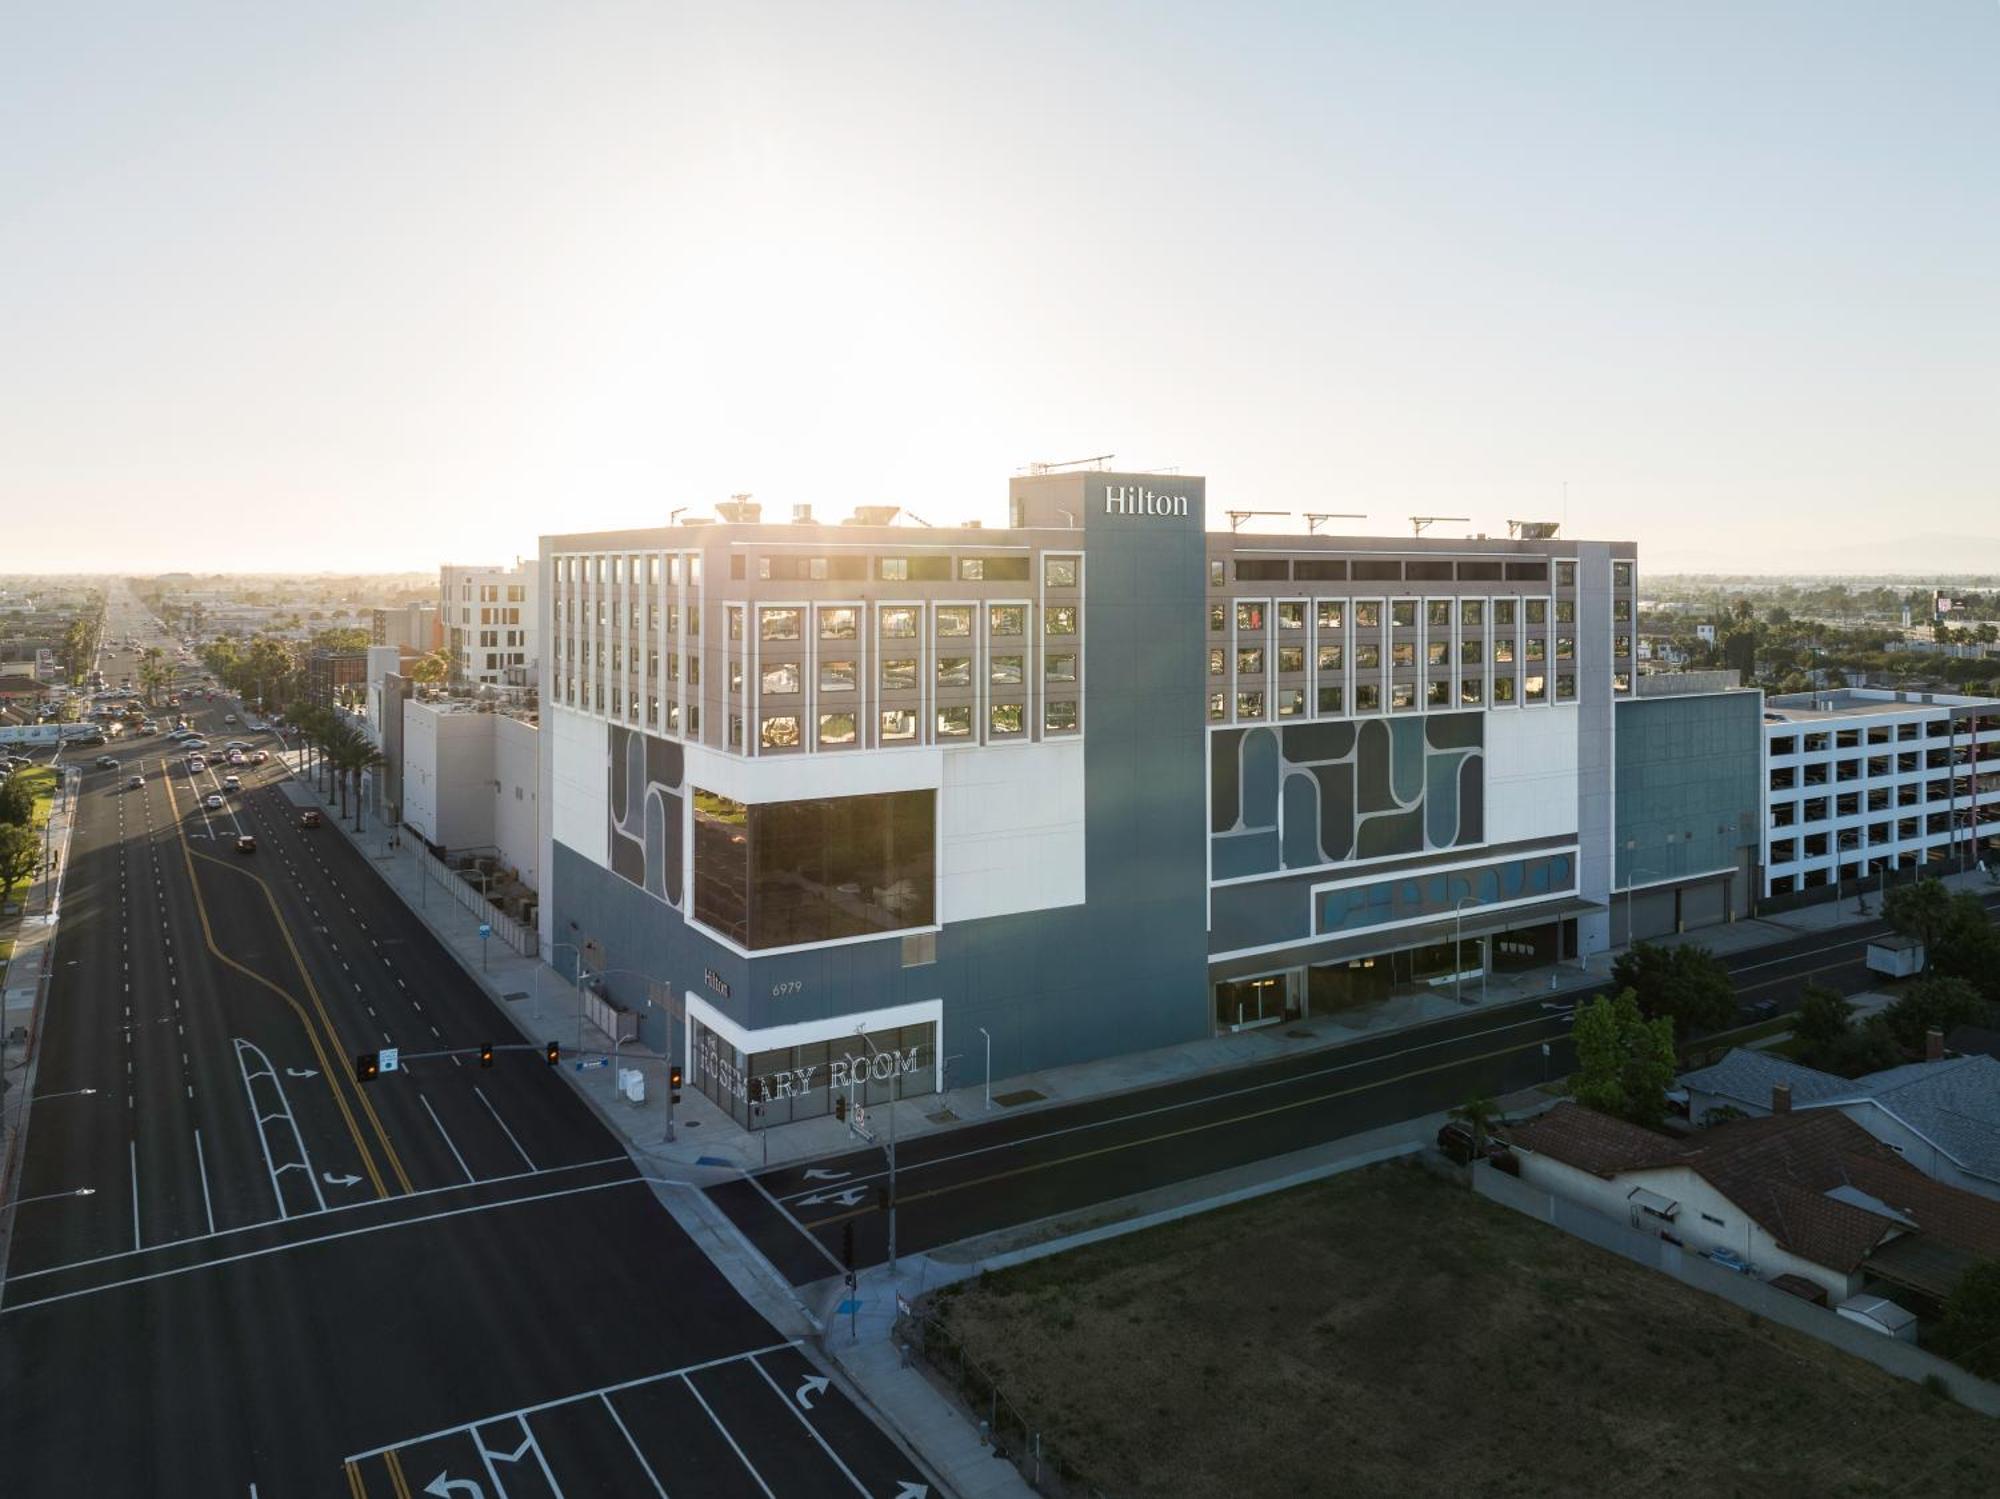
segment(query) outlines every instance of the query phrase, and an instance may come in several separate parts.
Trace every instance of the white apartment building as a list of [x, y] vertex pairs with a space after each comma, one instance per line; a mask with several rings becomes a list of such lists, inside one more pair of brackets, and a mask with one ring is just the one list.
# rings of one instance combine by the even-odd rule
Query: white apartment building
[[1767, 698], [1764, 716], [1765, 826], [1763, 832], [1764, 895], [1779, 896], [1827, 885], [1872, 880], [1883, 870], [1909, 870], [1931, 863], [1943, 874], [1988, 856], [2000, 836], [2000, 700], [1864, 689], [1839, 689]]
[[466, 684], [533, 685], [538, 656], [537, 627], [537, 564], [517, 562], [512, 566], [445, 565], [441, 569], [441, 606], [445, 648], [451, 660], [453, 680]]

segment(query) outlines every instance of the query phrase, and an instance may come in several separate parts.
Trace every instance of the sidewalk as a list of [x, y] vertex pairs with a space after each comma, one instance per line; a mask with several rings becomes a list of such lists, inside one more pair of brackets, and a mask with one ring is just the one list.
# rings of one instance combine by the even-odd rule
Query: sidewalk
[[[63, 882], [66, 877], [80, 776], [70, 775], [60, 784], [51, 810], [47, 847], [54, 853], [53, 871], [47, 859], [33, 882], [16, 890], [19, 914], [0, 922], [0, 934], [13, 941], [12, 958], [0, 962], [0, 1101], [0, 1205], [11, 1200], [32, 1101], [47, 983], [55, 968]], [[11, 1216], [0, 1212], [0, 1266], [4, 1266]]]

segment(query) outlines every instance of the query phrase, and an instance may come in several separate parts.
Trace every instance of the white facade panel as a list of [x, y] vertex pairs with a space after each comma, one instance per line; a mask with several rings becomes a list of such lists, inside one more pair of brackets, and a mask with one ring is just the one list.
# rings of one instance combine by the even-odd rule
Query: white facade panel
[[942, 752], [944, 784], [940, 801], [941, 882], [938, 901], [939, 920], [945, 923], [1081, 904], [1085, 900], [1084, 745], [1079, 741], [1056, 742]]
[[[975, 752], [919, 748], [872, 752], [750, 758], [689, 743], [685, 748], [688, 783], [747, 804], [844, 797], [943, 787], [945, 755]], [[1022, 747], [1010, 747], [1000, 753], [1019, 754]]]
[[1485, 842], [1498, 843], [1557, 835], [1576, 835], [1578, 828], [1579, 785], [1578, 720], [1575, 709], [1560, 706], [1543, 710], [1496, 711], [1485, 714]]
[[608, 840], [608, 727], [603, 721], [550, 704], [544, 707], [543, 728], [549, 735], [551, 837], [603, 868], [609, 869]]
[[539, 762], [540, 734], [534, 723], [502, 715], [485, 715], [493, 726], [493, 779], [498, 783], [493, 795], [493, 841], [504, 864], [517, 870], [518, 879], [533, 889], [540, 890], [539, 863]]
[[494, 777], [493, 716], [444, 712], [412, 699], [404, 702], [404, 821], [430, 842], [450, 850], [493, 845], [492, 784]]

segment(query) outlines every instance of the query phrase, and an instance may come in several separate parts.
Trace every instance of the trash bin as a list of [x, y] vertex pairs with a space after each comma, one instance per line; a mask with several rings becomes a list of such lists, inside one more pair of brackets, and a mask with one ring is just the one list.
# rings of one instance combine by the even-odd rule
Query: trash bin
[[619, 1074], [619, 1090], [633, 1105], [642, 1104], [645, 1100], [645, 1080], [643, 1072], [636, 1068], [621, 1068]]

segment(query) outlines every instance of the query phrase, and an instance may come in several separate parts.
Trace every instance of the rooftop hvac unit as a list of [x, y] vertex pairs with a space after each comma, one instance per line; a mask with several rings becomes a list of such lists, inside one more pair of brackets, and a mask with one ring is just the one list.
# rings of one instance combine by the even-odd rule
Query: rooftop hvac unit
[[859, 525], [884, 526], [892, 524], [895, 518], [900, 512], [901, 507], [890, 505], [865, 505], [855, 507], [854, 521]]
[[719, 516], [725, 522], [750, 524], [759, 522], [761, 515], [761, 504], [753, 501], [746, 495], [732, 496], [728, 502], [719, 503], [716, 508]]
[[792, 520], [793, 524], [808, 525], [814, 523], [811, 503], [795, 503], [792, 508]]

